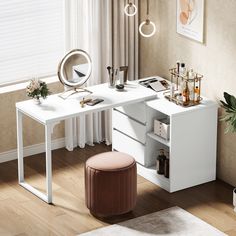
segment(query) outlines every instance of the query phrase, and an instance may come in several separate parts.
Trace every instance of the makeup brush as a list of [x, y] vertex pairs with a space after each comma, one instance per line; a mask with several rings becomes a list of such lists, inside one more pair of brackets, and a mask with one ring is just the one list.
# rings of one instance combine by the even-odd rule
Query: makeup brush
[[109, 76], [111, 72], [111, 67], [109, 66], [107, 68]]

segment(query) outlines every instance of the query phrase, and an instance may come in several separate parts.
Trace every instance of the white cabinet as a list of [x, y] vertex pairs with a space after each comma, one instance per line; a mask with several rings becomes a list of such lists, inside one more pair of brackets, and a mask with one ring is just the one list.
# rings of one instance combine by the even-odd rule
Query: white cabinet
[[[217, 104], [204, 98], [200, 105], [187, 108], [180, 107], [170, 102], [164, 98], [154, 100], [118, 108], [113, 111], [113, 149], [127, 153], [133, 156], [136, 160], [138, 164], [138, 173], [145, 178], [170, 192], [176, 191], [211, 181], [215, 180], [216, 176], [216, 148], [217, 126]], [[163, 175], [158, 175], [156, 171], [156, 158], [161, 147], [169, 151], [170, 159], [169, 178], [165, 178]], [[154, 134], [154, 120], [168, 118], [170, 121], [170, 129], [169, 140], [166, 140]]]

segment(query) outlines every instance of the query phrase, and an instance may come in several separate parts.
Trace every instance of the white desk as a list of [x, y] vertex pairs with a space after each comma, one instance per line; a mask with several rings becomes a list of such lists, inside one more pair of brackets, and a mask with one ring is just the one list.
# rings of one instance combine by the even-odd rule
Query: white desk
[[[155, 92], [140, 85], [136, 81], [132, 82], [129, 82], [124, 91], [117, 91], [108, 87], [107, 83], [86, 88], [93, 92], [92, 97], [105, 99], [103, 102], [94, 106], [86, 106], [82, 109], [79, 102], [87, 94], [85, 93], [76, 94], [64, 100], [57, 95], [51, 95], [40, 105], [36, 105], [33, 100], [29, 100], [17, 103], [16, 102], [17, 125], [17, 141], [18, 163], [18, 172], [19, 184], [29, 191], [48, 203], [52, 203], [52, 172], [51, 149], [51, 135], [54, 125], [63, 120], [91, 113], [110, 109], [116, 107], [148, 100], [156, 98], [157, 94]], [[23, 114], [32, 118], [45, 126], [46, 163], [46, 195], [38, 190], [24, 181], [24, 165], [22, 125], [22, 118]]]

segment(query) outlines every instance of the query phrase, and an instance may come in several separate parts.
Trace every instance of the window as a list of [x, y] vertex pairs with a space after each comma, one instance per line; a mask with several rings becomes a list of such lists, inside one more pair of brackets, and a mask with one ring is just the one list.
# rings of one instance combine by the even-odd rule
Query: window
[[58, 64], [64, 53], [64, 47], [65, 43], [64, 34], [64, 0], [5, 0], [0, 2], [0, 84], [16, 82], [29, 79], [35, 76], [40, 77], [44, 77], [56, 74]]

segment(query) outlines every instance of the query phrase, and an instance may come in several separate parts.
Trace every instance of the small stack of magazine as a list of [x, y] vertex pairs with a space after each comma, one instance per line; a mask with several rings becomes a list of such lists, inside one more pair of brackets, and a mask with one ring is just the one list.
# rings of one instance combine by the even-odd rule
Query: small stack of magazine
[[152, 77], [145, 79], [141, 79], [139, 82], [139, 84], [148, 88], [152, 89], [157, 92], [165, 91], [166, 90], [170, 89], [170, 85], [167, 80], [164, 79], [160, 77]]

